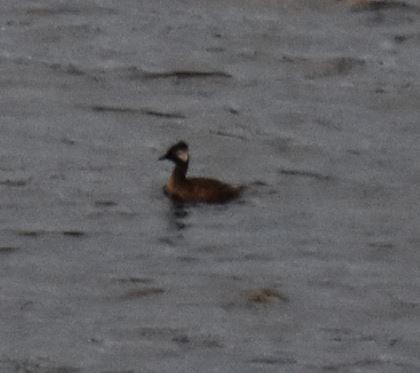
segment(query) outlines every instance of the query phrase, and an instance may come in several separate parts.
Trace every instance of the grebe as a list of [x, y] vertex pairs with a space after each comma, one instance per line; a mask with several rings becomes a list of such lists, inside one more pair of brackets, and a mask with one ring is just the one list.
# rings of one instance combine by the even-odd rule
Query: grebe
[[225, 203], [240, 196], [241, 192], [245, 188], [241, 186], [235, 187], [215, 179], [200, 177], [186, 178], [189, 162], [189, 157], [188, 146], [186, 142], [180, 141], [169, 148], [165, 155], [159, 158], [159, 160], [169, 160], [175, 163], [175, 167], [169, 179], [164, 188], [165, 194], [174, 200], [179, 202], [202, 203]]

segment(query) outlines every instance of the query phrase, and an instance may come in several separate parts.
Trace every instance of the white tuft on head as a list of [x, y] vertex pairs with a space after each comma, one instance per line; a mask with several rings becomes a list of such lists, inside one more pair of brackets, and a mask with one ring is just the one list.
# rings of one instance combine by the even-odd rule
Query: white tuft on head
[[188, 151], [186, 150], [178, 150], [176, 153], [177, 158], [183, 161], [183, 162], [187, 162], [189, 158]]

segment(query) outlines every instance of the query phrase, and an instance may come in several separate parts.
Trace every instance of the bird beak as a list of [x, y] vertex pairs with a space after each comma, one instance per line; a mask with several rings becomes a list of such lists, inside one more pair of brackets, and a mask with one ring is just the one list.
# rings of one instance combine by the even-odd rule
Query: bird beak
[[164, 155], [158, 158], [159, 161], [167, 159], [167, 154]]

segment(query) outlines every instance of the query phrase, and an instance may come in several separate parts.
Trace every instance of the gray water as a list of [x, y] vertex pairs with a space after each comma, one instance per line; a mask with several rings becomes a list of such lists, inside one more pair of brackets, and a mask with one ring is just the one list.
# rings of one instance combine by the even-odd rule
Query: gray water
[[[124, 1], [3, 1], [0, 9], [0, 372], [60, 373], [77, 372], [125, 373], [178, 372], [405, 372], [420, 372], [420, 218], [419, 214], [420, 84], [420, 4], [415, 1], [382, 3], [326, 0]], [[190, 175], [205, 175], [249, 187], [240, 200], [225, 206], [173, 206], [162, 193], [162, 187], [171, 171], [171, 164], [156, 161], [169, 145], [180, 139], [190, 142]]]

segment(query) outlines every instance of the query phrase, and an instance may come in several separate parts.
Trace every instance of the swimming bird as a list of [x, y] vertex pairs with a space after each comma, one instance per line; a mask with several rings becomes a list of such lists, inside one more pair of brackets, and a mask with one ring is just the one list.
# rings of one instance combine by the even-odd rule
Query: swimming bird
[[186, 177], [189, 163], [189, 152], [188, 145], [185, 141], [180, 141], [169, 148], [165, 154], [158, 159], [161, 160], [169, 160], [175, 163], [174, 169], [164, 188], [165, 195], [178, 202], [201, 203], [212, 203], [210, 204], [225, 203], [239, 197], [244, 187], [240, 186], [236, 187], [215, 179], [202, 177]]

